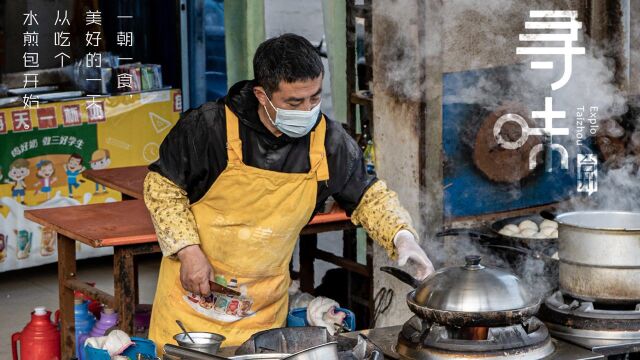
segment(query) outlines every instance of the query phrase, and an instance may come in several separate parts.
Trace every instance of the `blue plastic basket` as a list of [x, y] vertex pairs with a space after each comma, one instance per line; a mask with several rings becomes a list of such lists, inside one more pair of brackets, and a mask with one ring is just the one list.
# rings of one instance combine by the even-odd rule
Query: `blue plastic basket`
[[[287, 327], [300, 327], [309, 326], [306, 319], [307, 311], [307, 307], [303, 308], [298, 308], [292, 309], [289, 313], [287, 317]], [[347, 309], [343, 308], [338, 308], [335, 310], [345, 312], [347, 315], [344, 321], [344, 325], [350, 329], [351, 331], [355, 330], [356, 325], [355, 320], [355, 316], [353, 312]]]
[[84, 353], [84, 359], [99, 360], [110, 360], [111, 358], [106, 350], [94, 348], [88, 345], [85, 345], [83, 349]]
[[[151, 356], [156, 356], [156, 346], [151, 340], [135, 337], [130, 338], [134, 343], [121, 354], [132, 359], [136, 358], [138, 354], [146, 355]], [[85, 359], [96, 360], [110, 360], [111, 358], [106, 350], [101, 349], [97, 349], [86, 345], [84, 347]]]
[[125, 350], [122, 355], [129, 357], [131, 359], [136, 359], [138, 354], [150, 356], [156, 356], [156, 347], [154, 342], [150, 340], [136, 337], [131, 337], [134, 344]]

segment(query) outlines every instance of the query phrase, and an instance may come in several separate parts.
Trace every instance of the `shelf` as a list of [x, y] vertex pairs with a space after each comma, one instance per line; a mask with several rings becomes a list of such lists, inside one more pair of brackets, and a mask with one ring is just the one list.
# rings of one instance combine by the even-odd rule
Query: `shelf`
[[373, 98], [373, 94], [368, 90], [360, 90], [350, 94], [350, 101], [351, 103], [365, 106], [371, 106], [372, 104]]

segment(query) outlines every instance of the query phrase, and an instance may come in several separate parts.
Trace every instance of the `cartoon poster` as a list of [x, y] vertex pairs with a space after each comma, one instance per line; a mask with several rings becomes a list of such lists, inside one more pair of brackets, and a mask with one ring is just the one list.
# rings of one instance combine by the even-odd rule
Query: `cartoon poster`
[[[87, 169], [101, 169], [149, 164], [157, 158], [159, 145], [178, 119], [181, 108], [179, 90], [165, 90], [138, 94], [106, 97], [59, 102], [39, 104], [38, 108], [25, 109], [21, 107], [0, 109], [0, 272], [39, 265], [57, 261], [57, 233], [23, 218], [25, 210], [119, 201], [121, 197], [120, 193], [83, 178], [82, 172]], [[78, 259], [111, 254], [113, 249], [94, 249], [85, 245], [77, 245], [76, 250]]]

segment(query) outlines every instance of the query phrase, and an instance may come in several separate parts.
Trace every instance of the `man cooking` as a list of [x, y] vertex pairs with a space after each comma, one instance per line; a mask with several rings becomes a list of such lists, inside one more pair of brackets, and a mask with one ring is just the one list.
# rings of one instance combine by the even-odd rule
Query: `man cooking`
[[[399, 204], [396, 194], [387, 188], [384, 182], [367, 173], [361, 150], [340, 124], [326, 118], [320, 111], [324, 69], [315, 48], [304, 38], [292, 33], [267, 40], [259, 46], [253, 60], [254, 80], [240, 82], [231, 87], [226, 97], [186, 112], [161, 144], [158, 160], [149, 166], [151, 171], [145, 180], [144, 197], [152, 218], [164, 256], [162, 260], [154, 303], [149, 336], [160, 347], [167, 343], [175, 343], [172, 338], [179, 331], [174, 320], [180, 319], [188, 330], [212, 332], [226, 336], [225, 346], [239, 345], [257, 331], [284, 326], [288, 309], [289, 263], [300, 231], [331, 195], [350, 216], [353, 223], [362, 225], [373, 239], [388, 251], [390, 257], [397, 258], [400, 267], [410, 260], [417, 278], [424, 278], [434, 270], [431, 262], [420, 247], [408, 213]], [[233, 288], [242, 294], [236, 297], [211, 291], [210, 281]]]

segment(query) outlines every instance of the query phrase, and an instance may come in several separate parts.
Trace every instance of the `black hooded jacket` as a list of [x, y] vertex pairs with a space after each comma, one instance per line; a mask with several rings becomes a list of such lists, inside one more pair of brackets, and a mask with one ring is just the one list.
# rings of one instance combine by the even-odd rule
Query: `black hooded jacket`
[[[240, 125], [240, 138], [242, 142], [243, 161], [246, 165], [268, 170], [289, 173], [305, 173], [310, 170], [309, 155], [310, 136], [306, 135], [300, 138], [291, 138], [284, 134], [278, 137], [272, 134], [260, 121], [257, 111], [259, 104], [253, 93], [254, 81], [242, 81], [232, 86], [226, 97], [213, 102], [209, 102], [196, 109], [186, 111], [164, 140], [160, 147], [159, 159], [150, 165], [149, 169], [167, 178], [186, 191], [191, 204], [198, 201], [208, 190], [227, 165], [225, 103], [237, 115]], [[341, 206], [350, 215], [355, 209], [364, 193], [376, 180], [375, 176], [367, 174], [362, 152], [355, 141], [343, 128], [340, 123], [327, 119], [327, 127], [325, 140], [330, 179], [326, 182], [319, 182], [314, 214], [320, 209], [328, 197], [332, 195]]]

